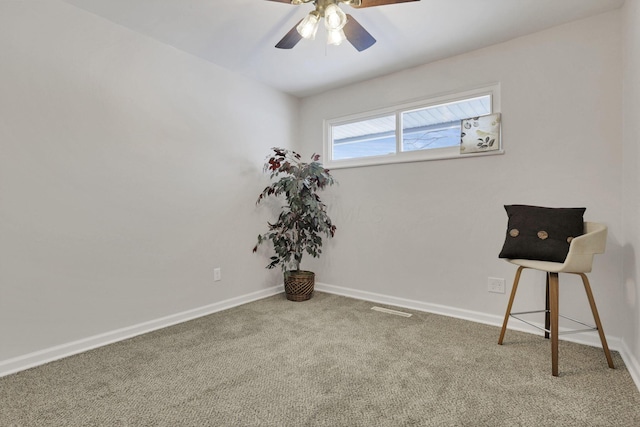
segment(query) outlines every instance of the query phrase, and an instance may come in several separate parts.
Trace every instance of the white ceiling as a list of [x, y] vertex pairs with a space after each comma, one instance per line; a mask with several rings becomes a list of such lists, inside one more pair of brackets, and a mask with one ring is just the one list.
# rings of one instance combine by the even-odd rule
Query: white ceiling
[[62, 0], [137, 32], [291, 94], [301, 97], [480, 48], [571, 21], [619, 8], [625, 0], [429, 0], [357, 9], [342, 4], [343, 10], [351, 15], [378, 40], [369, 50], [358, 52], [347, 42], [339, 46], [326, 46], [324, 28], [320, 28], [315, 41], [302, 40], [291, 50], [275, 49], [274, 45], [301, 19], [314, 8], [310, 3], [297, 6], [265, 0]]

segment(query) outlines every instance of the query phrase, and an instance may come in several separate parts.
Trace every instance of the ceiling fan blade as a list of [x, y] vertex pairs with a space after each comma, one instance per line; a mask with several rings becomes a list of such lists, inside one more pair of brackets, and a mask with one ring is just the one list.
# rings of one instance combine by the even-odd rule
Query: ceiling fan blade
[[[351, 6], [355, 8], [362, 8], [378, 6], [393, 4], [408, 2], [417, 1], [421, 0], [361, 0], [361, 4], [359, 5], [352, 4]], [[279, 0], [272, 0], [277, 1]]]
[[361, 26], [351, 15], [347, 14], [348, 19], [346, 24], [343, 29], [344, 32], [347, 39], [358, 51], [362, 51], [370, 47], [375, 43], [376, 43], [376, 39]]
[[294, 47], [303, 37], [298, 33], [297, 28], [298, 24], [303, 21], [301, 19], [275, 46], [276, 48], [285, 49], [290, 49]]

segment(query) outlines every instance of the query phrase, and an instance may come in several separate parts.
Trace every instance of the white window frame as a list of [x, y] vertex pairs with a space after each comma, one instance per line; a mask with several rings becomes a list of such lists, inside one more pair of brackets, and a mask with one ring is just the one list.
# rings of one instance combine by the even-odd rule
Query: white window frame
[[[426, 99], [417, 100], [361, 113], [324, 120], [323, 127], [323, 156], [325, 166], [334, 169], [409, 162], [466, 158], [482, 156], [504, 154], [501, 137], [498, 150], [477, 153], [461, 154], [458, 146], [401, 152], [402, 113], [420, 109], [486, 95], [490, 95], [492, 113], [501, 112], [500, 103], [500, 83], [489, 85], [473, 89], [440, 95]], [[396, 152], [391, 154], [348, 159], [332, 160], [332, 146], [333, 142], [332, 127], [362, 121], [388, 115], [395, 115], [396, 123]]]

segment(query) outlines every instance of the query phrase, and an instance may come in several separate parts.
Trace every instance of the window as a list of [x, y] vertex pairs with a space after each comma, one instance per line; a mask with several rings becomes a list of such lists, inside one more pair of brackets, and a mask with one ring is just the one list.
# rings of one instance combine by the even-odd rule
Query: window
[[[325, 121], [325, 155], [326, 163], [333, 168], [412, 161], [429, 160], [460, 157], [459, 148], [461, 131], [460, 120], [485, 115], [499, 111], [498, 104], [499, 85], [402, 105], [367, 113]], [[499, 154], [503, 151], [499, 150], [480, 154]], [[462, 157], [474, 156], [467, 154]]]
[[396, 152], [396, 119], [394, 114], [381, 117], [377, 117], [341, 125], [337, 125], [332, 128], [333, 142], [333, 153], [332, 160], [340, 160], [392, 154]]

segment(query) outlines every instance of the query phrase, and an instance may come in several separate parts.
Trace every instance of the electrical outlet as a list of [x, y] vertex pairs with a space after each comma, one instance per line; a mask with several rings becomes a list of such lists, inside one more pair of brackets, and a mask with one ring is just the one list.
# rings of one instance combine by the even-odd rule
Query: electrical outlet
[[488, 280], [488, 290], [489, 292], [498, 293], [505, 293], [505, 279], [501, 278], [497, 278], [489, 277]]
[[221, 281], [221, 268], [215, 268], [214, 271], [214, 281]]

